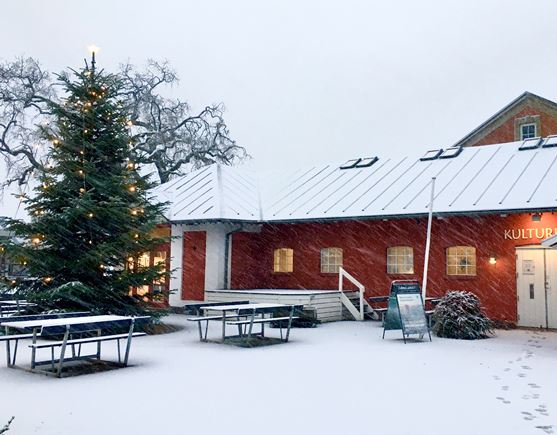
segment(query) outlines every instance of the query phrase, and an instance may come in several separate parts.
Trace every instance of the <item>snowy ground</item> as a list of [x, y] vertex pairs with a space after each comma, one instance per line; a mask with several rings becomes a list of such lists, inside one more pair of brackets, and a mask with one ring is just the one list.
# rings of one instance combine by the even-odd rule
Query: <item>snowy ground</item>
[[[311, 329], [294, 329], [291, 343], [261, 348], [249, 349], [199, 342], [195, 325], [187, 324], [186, 329], [175, 333], [136, 339], [132, 351], [130, 368], [70, 378], [58, 379], [0, 367], [0, 423], [15, 415], [10, 435], [53, 434], [200, 434], [360, 434], [497, 435], [553, 433], [548, 426], [557, 425], [557, 334], [526, 331], [499, 331], [496, 339], [472, 342], [437, 339], [429, 342], [403, 344], [394, 330], [383, 342], [378, 322], [338, 322]], [[170, 316], [168, 323], [185, 324], [184, 316]], [[109, 356], [114, 346], [105, 343], [105, 356]], [[28, 361], [27, 353], [18, 361]]]

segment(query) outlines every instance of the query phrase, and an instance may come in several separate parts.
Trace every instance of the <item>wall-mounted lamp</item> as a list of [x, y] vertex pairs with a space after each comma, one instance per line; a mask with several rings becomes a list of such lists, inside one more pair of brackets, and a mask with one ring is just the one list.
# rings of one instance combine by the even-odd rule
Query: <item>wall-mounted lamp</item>
[[497, 260], [496, 255], [493, 254], [489, 256], [489, 264], [495, 265], [497, 262]]
[[542, 214], [540, 213], [535, 213], [531, 215], [531, 217], [532, 221], [537, 222], [541, 221], [542, 217]]

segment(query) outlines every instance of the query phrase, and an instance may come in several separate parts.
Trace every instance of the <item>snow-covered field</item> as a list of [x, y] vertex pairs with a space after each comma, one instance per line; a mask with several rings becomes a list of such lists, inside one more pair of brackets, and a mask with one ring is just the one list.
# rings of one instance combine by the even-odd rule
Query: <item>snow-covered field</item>
[[[139, 338], [133, 344], [131, 358], [133, 367], [88, 375], [58, 379], [0, 367], [0, 423], [15, 415], [10, 435], [169, 434], [345, 434], [512, 435], [543, 434], [557, 428], [557, 333], [499, 330], [495, 339], [471, 342], [433, 338], [433, 342], [403, 344], [397, 332], [391, 331], [385, 341], [381, 340], [381, 328], [377, 322], [341, 322], [322, 325], [315, 329], [294, 329], [289, 344], [250, 349], [199, 342], [195, 324], [187, 324], [183, 316], [174, 315], [167, 319], [167, 323], [186, 324], [185, 329], [171, 334]], [[110, 356], [115, 344], [104, 344], [103, 356]], [[28, 361], [28, 354], [21, 354], [19, 362]], [[216, 324], [212, 335], [219, 335]]]

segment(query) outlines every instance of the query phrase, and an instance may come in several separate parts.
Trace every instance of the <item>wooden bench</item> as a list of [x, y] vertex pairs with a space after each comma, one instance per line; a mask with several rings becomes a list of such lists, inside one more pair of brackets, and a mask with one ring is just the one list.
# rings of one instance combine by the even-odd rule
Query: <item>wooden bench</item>
[[[8, 328], [6, 328], [6, 334], [1, 336], [0, 337], [0, 342], [6, 342], [6, 354], [8, 367], [15, 365], [17, 354], [19, 340], [26, 339], [36, 339], [39, 335], [35, 330], [31, 333], [9, 334]], [[4, 317], [0, 317], [0, 324], [4, 321], [14, 322], [21, 321], [25, 321], [45, 319], [67, 318], [84, 316], [89, 314], [89, 312], [70, 312], [66, 313], [58, 313], [27, 315], [23, 315]], [[12, 357], [11, 342], [15, 342]]]

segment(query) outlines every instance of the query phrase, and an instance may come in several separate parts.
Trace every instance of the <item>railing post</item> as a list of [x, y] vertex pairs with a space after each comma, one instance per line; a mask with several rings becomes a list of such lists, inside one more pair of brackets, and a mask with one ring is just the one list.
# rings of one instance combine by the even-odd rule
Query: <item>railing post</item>
[[342, 267], [340, 267], [339, 270], [339, 282], [338, 289], [339, 287], [339, 292], [342, 292], [343, 290], [343, 273], [344, 271]]
[[364, 320], [364, 288], [363, 286], [359, 286], [359, 290], [360, 308], [360, 312], [361, 320]]

